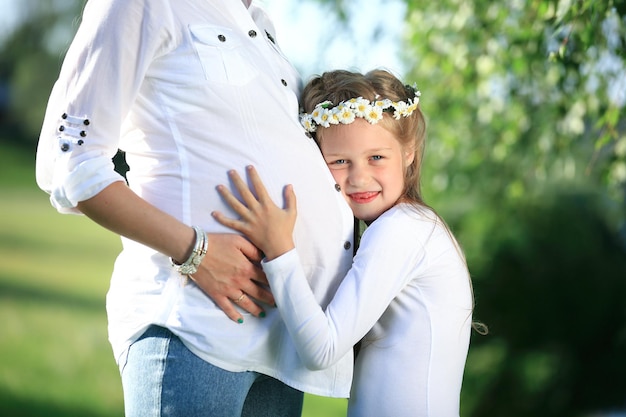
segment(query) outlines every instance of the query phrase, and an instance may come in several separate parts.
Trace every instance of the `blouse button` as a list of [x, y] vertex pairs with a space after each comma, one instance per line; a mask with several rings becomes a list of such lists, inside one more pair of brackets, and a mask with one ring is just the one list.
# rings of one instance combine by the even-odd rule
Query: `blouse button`
[[347, 250], [351, 249], [351, 247], [352, 247], [350, 242], [348, 241], [347, 240], [344, 244], [344, 249]]
[[60, 151], [67, 152], [70, 148], [70, 147], [69, 143], [65, 142], [63, 144], [62, 142], [60, 149], [62, 150]]
[[220, 42], [224, 42], [226, 41], [226, 37], [222, 34], [220, 34], [219, 36], [218, 34], [218, 39]]
[[257, 32], [254, 30], [250, 30], [248, 33], [248, 34], [251, 38], [255, 38], [257, 36]]
[[339, 184], [335, 184], [334, 189], [335, 187], [335, 190], [339, 192], [340, 190], [341, 192], [341, 186]]
[[282, 79], [281, 78], [281, 83], [285, 86], [287, 86], [288, 85], [286, 80]]

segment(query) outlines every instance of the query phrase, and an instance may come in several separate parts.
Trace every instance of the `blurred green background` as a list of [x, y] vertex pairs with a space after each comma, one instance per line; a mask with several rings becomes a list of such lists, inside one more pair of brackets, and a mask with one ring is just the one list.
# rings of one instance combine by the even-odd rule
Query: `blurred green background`
[[[473, 278], [476, 301], [475, 317], [490, 326], [489, 336], [473, 335], [462, 394], [462, 417], [521, 416], [626, 416], [626, 142], [624, 108], [626, 101], [626, 1], [554, 0], [495, 2], [488, 0], [388, 1], [266, 0], [267, 6], [314, 7], [321, 12], [318, 33], [283, 33], [282, 37], [316, 38], [329, 46], [340, 38], [348, 43], [385, 46], [389, 22], [382, 18], [388, 8], [401, 6], [401, 36], [390, 46], [400, 51], [401, 77], [419, 87], [430, 130], [423, 172], [425, 199], [445, 217], [464, 247]], [[81, 217], [57, 215], [34, 182], [34, 153], [47, 97], [79, 18], [83, 0], [0, 0], [3, 16], [0, 25], [0, 319], [0, 416], [121, 416], [123, 412], [119, 377], [107, 339], [104, 301], [113, 260], [121, 246], [117, 237]], [[344, 416], [345, 401], [306, 396], [304, 416]], [[296, 61], [304, 76], [329, 68], [316, 67], [329, 49], [305, 50], [309, 67]], [[368, 8], [382, 17], [372, 25], [359, 26], [360, 11]], [[376, 62], [371, 50], [361, 48], [358, 53]]]

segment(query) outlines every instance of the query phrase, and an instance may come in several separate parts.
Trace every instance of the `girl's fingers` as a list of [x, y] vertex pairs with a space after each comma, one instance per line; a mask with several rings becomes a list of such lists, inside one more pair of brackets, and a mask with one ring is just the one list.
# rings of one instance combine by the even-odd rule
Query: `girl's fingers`
[[262, 181], [256, 169], [252, 166], [247, 166], [246, 169], [251, 182], [258, 197], [258, 201], [262, 203], [267, 201], [270, 199], [269, 194]]
[[[252, 166], [247, 166], [246, 171], [251, 185], [250, 187], [234, 169], [228, 172], [229, 177], [232, 182], [234, 187], [239, 193], [241, 197], [241, 201], [234, 196], [225, 186], [221, 185], [217, 188], [224, 199], [244, 221], [251, 222], [257, 217], [264, 217], [269, 212], [278, 209], [277, 205], [273, 201], [262, 181], [256, 169]], [[295, 195], [291, 186], [287, 186], [284, 193], [285, 203], [285, 210], [292, 212], [295, 216], [296, 204]], [[241, 231], [242, 224], [236, 230]], [[222, 220], [227, 218], [220, 215]], [[225, 225], [230, 226], [224, 223], [221, 223]]]
[[285, 204], [285, 210], [288, 212], [296, 212], [297, 208], [297, 204], [296, 197], [295, 193], [291, 184], [288, 184], [285, 188], [284, 192]]
[[232, 194], [228, 188], [222, 185], [218, 185], [217, 190], [222, 197], [226, 202], [235, 212], [241, 216], [244, 216], [248, 212], [248, 208], [243, 204]]
[[243, 222], [233, 219], [227, 217], [220, 212], [214, 210], [211, 214], [219, 223], [234, 230], [238, 231], [242, 233], [246, 230], [245, 224]]
[[240, 194], [243, 200], [248, 207], [252, 207], [253, 204], [258, 203], [258, 201], [246, 183], [234, 169], [228, 172], [229, 176], [235, 187]]

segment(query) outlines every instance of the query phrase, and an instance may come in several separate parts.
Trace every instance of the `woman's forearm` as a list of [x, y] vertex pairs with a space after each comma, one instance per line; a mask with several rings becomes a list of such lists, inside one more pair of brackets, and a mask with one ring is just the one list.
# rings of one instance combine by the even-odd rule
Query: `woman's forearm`
[[195, 238], [195, 234], [192, 228], [150, 204], [138, 196], [124, 183], [120, 181], [111, 184], [95, 196], [78, 204], [77, 208], [88, 217], [105, 228], [125, 237], [143, 244], [165, 255], [182, 262], [190, 255]]

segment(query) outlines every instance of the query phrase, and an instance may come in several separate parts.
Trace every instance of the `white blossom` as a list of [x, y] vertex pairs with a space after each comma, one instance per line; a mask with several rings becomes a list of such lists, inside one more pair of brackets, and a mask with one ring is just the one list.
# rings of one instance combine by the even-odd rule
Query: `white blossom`
[[328, 100], [318, 104], [310, 114], [304, 112], [300, 118], [301, 123], [307, 132], [316, 132], [317, 126], [328, 127], [334, 124], [350, 124], [358, 117], [367, 120], [370, 124], [375, 124], [383, 118], [384, 112], [390, 112], [397, 121], [402, 117], [408, 117], [417, 109], [421, 93], [415, 88], [415, 96], [406, 101], [401, 101], [395, 102], [389, 99], [382, 99], [377, 95], [373, 102], [362, 97], [357, 97], [344, 101], [333, 107], [333, 103]]

